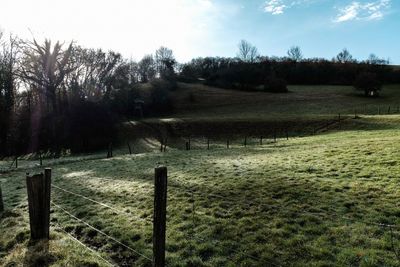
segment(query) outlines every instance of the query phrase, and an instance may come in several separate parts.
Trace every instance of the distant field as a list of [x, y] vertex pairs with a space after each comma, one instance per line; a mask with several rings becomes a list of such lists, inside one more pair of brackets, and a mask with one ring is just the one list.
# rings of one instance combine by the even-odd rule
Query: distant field
[[[98, 228], [146, 256], [151, 256], [151, 223], [153, 199], [153, 170], [158, 163], [168, 166], [169, 176], [167, 234], [167, 266], [400, 266], [396, 254], [400, 248], [400, 209], [398, 204], [400, 183], [400, 115], [386, 115], [382, 116], [364, 116], [358, 119], [350, 119], [343, 123], [342, 130], [308, 137], [280, 140], [276, 143], [265, 142], [261, 147], [255, 138], [246, 149], [242, 139], [232, 140], [230, 150], [226, 149], [223, 140], [212, 144], [211, 149], [207, 150], [203, 139], [191, 140], [196, 149], [187, 152], [172, 146], [166, 153], [157, 152], [158, 142], [147, 139], [148, 153], [126, 155], [126, 147], [116, 151], [113, 159], [88, 159], [78, 158], [78, 162], [53, 161], [53, 185], [105, 204], [112, 209], [56, 188], [52, 192], [52, 198], [55, 203], [75, 216]], [[0, 265], [11, 266], [49, 262], [56, 266], [107, 266], [95, 253], [87, 250], [56, 228], [52, 228], [52, 236], [48, 252], [39, 252], [38, 247], [28, 247], [29, 239], [25, 182], [25, 172], [35, 173], [41, 170], [28, 160], [19, 170], [0, 175], [7, 210], [0, 218]], [[52, 207], [52, 224], [75, 236], [86, 245], [96, 250], [107, 260], [123, 266], [152, 266], [148, 260], [108, 239], [67, 215], [59, 207]], [[395, 225], [392, 229], [379, 224]]]
[[290, 93], [284, 94], [276, 94], [261, 92], [247, 92], [223, 89], [210, 87], [198, 84], [179, 84], [179, 89], [173, 93], [173, 101], [176, 108], [173, 117], [187, 119], [192, 119], [237, 120], [278, 120], [282, 119], [291, 120], [299, 118], [322, 118], [340, 113], [345, 114], [354, 114], [355, 109], [358, 113], [377, 114], [380, 106], [382, 113], [386, 113], [390, 104], [392, 112], [400, 105], [400, 85], [392, 85], [384, 86], [380, 98], [364, 98], [362, 93], [357, 92], [350, 86], [288, 86]]

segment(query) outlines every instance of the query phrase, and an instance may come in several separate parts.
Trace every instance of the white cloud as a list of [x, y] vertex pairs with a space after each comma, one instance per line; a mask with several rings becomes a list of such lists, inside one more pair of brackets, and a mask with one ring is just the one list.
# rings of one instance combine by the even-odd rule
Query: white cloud
[[264, 12], [270, 13], [273, 15], [279, 15], [284, 13], [286, 9], [292, 8], [292, 7], [305, 4], [316, 2], [318, 0], [267, 0], [264, 4], [263, 6]]
[[272, 14], [275, 15], [283, 14], [285, 9], [287, 8], [287, 7], [282, 0], [268, 0], [267, 2], [266, 0], [264, 7], [264, 11]]
[[348, 5], [344, 7], [339, 9], [339, 12], [337, 16], [334, 20], [334, 22], [339, 23], [354, 20], [363, 20], [367, 21], [374, 20], [378, 20], [384, 17], [386, 11], [390, 6], [391, 0], [378, 0], [371, 2], [363, 3], [356, 1], [354, 1]]

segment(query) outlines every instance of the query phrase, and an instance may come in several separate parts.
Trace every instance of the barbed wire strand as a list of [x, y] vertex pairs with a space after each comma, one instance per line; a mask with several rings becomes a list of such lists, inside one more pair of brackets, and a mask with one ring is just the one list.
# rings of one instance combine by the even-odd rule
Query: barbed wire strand
[[110, 266], [115, 267], [113, 266], [117, 266], [106, 259], [100, 255], [100, 253], [89, 247], [76, 238], [74, 236], [63, 229], [62, 228], [57, 222], [56, 224], [58, 225], [54, 225], [52, 226], [59, 230], [65, 234], [72, 240], [76, 242], [87, 249]]
[[51, 200], [51, 204], [58, 208], [71, 217], [80, 222], [99, 233], [103, 235], [122, 246], [140, 256], [151, 262], [153, 262], [153, 260], [149, 257], [142, 253], [141, 253], [125, 244], [111, 236], [93, 226], [92, 225], [77, 217], [60, 206], [52, 201]]
[[[214, 197], [230, 202], [237, 202], [237, 200], [231, 199], [228, 198], [228, 197], [211, 193], [201, 193], [193, 189], [188, 188], [188, 184], [185, 182], [181, 182], [182, 185], [173, 184], [169, 183], [169, 186], [176, 188], [183, 189], [187, 191], [191, 194], [196, 194], [205, 197], [211, 196]], [[368, 222], [360, 220], [354, 219], [348, 217], [335, 214], [329, 214], [326, 216], [332, 217], [341, 218], [344, 220], [357, 222], [372, 226], [372, 225], [377, 226], [389, 228], [400, 229], [400, 226], [393, 224], [389, 224], [372, 222]], [[240, 201], [245, 204], [249, 206], [255, 206], [263, 208], [264, 207], [271, 207], [267, 205], [260, 203], [251, 202], [241, 199]], [[301, 211], [300, 213], [306, 215], [304, 214], [315, 216], [321, 216], [321, 214], [320, 213], [316, 213]], [[287, 205], [285, 205], [281, 207], [287, 207]], [[200, 184], [196, 184], [194, 185], [198, 185]]]
[[110, 209], [118, 213], [122, 214], [126, 214], [133, 217], [134, 219], [148, 223], [152, 223], [152, 221], [136, 216], [133, 214], [116, 208], [102, 202], [97, 201], [80, 194], [67, 190], [52, 184], [51, 186], [57, 189], [73, 195], [83, 198], [89, 201], [102, 206], [106, 208]]

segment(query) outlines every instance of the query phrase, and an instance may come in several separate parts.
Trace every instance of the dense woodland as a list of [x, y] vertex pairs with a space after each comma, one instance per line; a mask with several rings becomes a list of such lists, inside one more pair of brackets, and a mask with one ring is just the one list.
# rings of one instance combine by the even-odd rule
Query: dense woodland
[[[138, 62], [126, 59], [116, 52], [82, 47], [75, 43], [63, 44], [49, 41], [22, 40], [14, 36], [5, 36], [0, 34], [0, 156], [20, 155], [27, 153], [48, 152], [56, 156], [68, 152], [85, 152], [105, 147], [114, 137], [118, 123], [128, 118], [157, 115], [174, 111], [169, 95], [177, 86], [177, 82], [204, 82], [213, 86], [244, 90], [262, 90], [273, 91], [277, 88], [286, 88], [286, 84], [342, 84], [351, 85], [360, 77], [374, 75], [375, 83], [400, 83], [400, 70], [389, 65], [387, 61], [371, 55], [368, 60], [359, 62], [353, 58], [347, 50], [343, 50], [332, 60], [303, 58], [300, 48], [292, 47], [288, 52], [288, 56], [281, 58], [260, 56], [255, 47], [245, 41], [240, 41], [238, 56], [233, 58], [225, 58], [211, 57], [194, 59], [187, 64], [180, 64], [176, 61], [172, 50], [161, 46], [153, 55], [146, 55]], [[143, 101], [143, 84], [149, 84], [146, 94], [150, 96], [147, 101]]]

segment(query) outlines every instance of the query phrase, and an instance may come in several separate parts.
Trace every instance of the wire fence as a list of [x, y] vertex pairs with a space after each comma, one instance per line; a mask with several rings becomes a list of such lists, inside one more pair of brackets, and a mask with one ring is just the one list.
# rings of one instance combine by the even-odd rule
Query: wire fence
[[137, 255], [151, 262], [153, 261], [150, 257], [136, 250], [122, 242], [113, 237], [112, 236], [97, 228], [85, 221], [77, 217], [70, 212], [63, 208], [59, 205], [51, 201], [51, 205], [52, 205], [75, 220], [78, 221], [88, 227], [100, 234], [104, 236], [108, 239], [120, 245], [126, 249], [127, 249]]
[[[370, 226], [380, 227], [385, 229], [389, 229], [391, 246], [393, 252], [400, 261], [400, 255], [395, 247], [394, 240], [394, 230], [398, 231], [400, 230], [400, 226], [393, 224], [366, 221], [352, 218], [343, 215], [335, 214], [326, 214], [304, 211], [298, 211], [297, 214], [307, 216], [323, 217], [324, 221], [328, 217], [332, 219], [355, 223], [361, 223]], [[217, 198], [226, 202], [237, 203], [239, 199], [219, 194], [209, 193], [203, 193], [199, 192], [195, 189], [191, 188], [194, 185], [184, 184], [182, 187], [182, 182], [178, 183], [174, 180], [168, 184], [170, 188], [174, 188], [180, 191], [184, 190], [189, 194], [193, 204], [192, 211], [193, 214], [192, 219], [193, 228], [197, 221], [196, 217], [205, 215], [198, 212], [195, 207], [195, 195], [205, 198]], [[194, 229], [191, 234], [183, 233], [186, 238], [190, 240], [195, 240], [199, 242], [210, 242], [216, 246], [235, 253], [235, 255], [242, 255], [258, 262], [259, 263], [264, 263], [271, 266], [279, 266], [271, 262], [251, 254], [243, 250], [241, 250], [224, 245], [219, 240], [213, 239], [205, 239], [194, 235]], [[52, 202], [52, 205], [58, 208], [72, 218], [80, 222], [119, 244], [138, 255], [146, 258], [146, 259], [151, 261], [151, 258], [141, 253], [102, 231], [83, 220], [78, 218], [60, 206]], [[81, 198], [122, 214], [132, 216], [132, 214], [121, 210], [99, 201], [94, 200], [86, 196], [62, 188], [58, 186], [53, 185], [53, 187], [64, 192]], [[240, 199], [240, 203], [243, 204], [254, 207], [261, 207], [267, 210], [270, 206], [262, 203]], [[258, 221], [257, 223], [262, 225], [268, 229], [268, 225]], [[139, 217], [135, 218], [147, 222], [150, 222]], [[228, 257], [230, 261], [235, 262], [233, 257]], [[287, 207], [283, 205], [280, 209]], [[269, 216], [273, 216], [270, 213]]]

